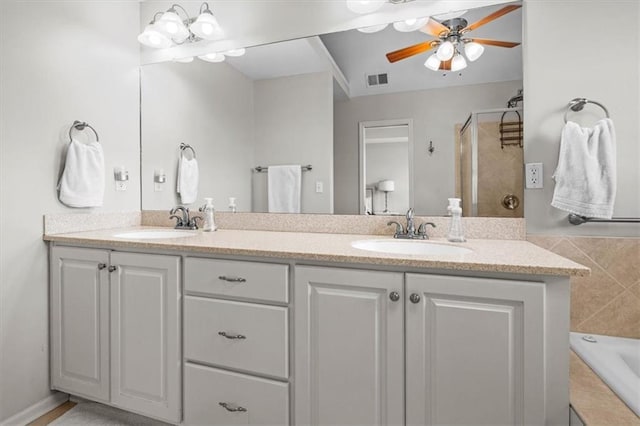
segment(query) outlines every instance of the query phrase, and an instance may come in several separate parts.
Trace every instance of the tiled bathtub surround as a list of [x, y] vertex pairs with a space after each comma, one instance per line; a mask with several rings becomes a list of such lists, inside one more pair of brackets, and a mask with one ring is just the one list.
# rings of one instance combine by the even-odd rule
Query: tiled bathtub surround
[[56, 234], [74, 232], [115, 228], [119, 228], [140, 225], [141, 219], [141, 211], [127, 211], [125, 212], [97, 212], [75, 213], [68, 213], [48, 214], [44, 215], [44, 234]]
[[[393, 227], [387, 226], [387, 221], [394, 220], [404, 224], [406, 221], [404, 216], [381, 216], [347, 215], [295, 214], [243, 213], [215, 212], [216, 225], [221, 229], [255, 230], [287, 232], [305, 232], [338, 234], [393, 235]], [[520, 240], [525, 239], [525, 220], [520, 218], [462, 218], [466, 237], [472, 239], [491, 239]], [[167, 211], [142, 211], [142, 226], [172, 226], [176, 223], [170, 219]], [[435, 238], [445, 238], [448, 230], [449, 222], [449, 217], [415, 217], [416, 224], [428, 221], [436, 223], [436, 229], [428, 228], [429, 235]]]
[[592, 275], [584, 277], [572, 277], [571, 310], [571, 331], [634, 338], [640, 338], [640, 238], [613, 238], [528, 235], [526, 240], [590, 268]]

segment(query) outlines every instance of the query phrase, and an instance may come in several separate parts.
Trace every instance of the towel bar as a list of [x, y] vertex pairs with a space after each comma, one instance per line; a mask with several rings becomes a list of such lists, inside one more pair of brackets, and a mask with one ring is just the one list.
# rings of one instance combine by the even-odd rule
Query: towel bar
[[87, 127], [91, 129], [94, 133], [96, 137], [96, 141], [99, 142], [99, 137], [97, 131], [90, 125], [86, 122], [82, 122], [77, 120], [75, 120], [70, 128], [68, 133], [69, 135], [69, 140], [71, 143], [72, 139], [72, 130], [75, 129], [79, 131], [83, 131]]
[[[253, 169], [257, 172], [268, 172], [268, 167], [264, 166], [257, 166]], [[304, 165], [306, 166], [301, 166], [302, 171], [308, 171], [312, 170], [312, 165]]]
[[606, 107], [602, 104], [596, 101], [583, 98], [573, 98], [569, 103], [566, 111], [564, 117], [564, 122], [567, 123], [567, 116], [570, 110], [575, 112], [579, 112], [583, 109], [585, 104], [590, 103], [598, 106], [603, 109], [607, 118], [610, 118], [610, 114]]
[[616, 223], [640, 223], [640, 218], [621, 218], [603, 219], [591, 218], [574, 214], [569, 214], [568, 218], [569, 222], [573, 225], [579, 225], [589, 222]]

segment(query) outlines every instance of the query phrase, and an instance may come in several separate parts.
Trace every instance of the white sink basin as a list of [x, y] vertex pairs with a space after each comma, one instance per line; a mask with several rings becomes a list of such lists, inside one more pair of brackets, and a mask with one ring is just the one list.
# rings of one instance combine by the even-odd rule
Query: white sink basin
[[386, 240], [359, 240], [351, 243], [352, 247], [363, 250], [385, 253], [413, 255], [457, 255], [471, 253], [472, 250], [462, 247], [450, 245], [435, 243], [422, 240]]
[[178, 238], [189, 237], [197, 235], [198, 233], [193, 231], [183, 230], [149, 230], [145, 231], [134, 231], [117, 234], [113, 236], [117, 238], [130, 239], [161, 239]]

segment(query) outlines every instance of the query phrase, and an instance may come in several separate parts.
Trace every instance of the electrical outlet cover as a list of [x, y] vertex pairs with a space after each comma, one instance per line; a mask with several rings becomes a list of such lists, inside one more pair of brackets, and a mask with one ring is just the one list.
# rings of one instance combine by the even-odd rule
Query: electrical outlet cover
[[525, 187], [528, 189], [539, 189], [543, 188], [543, 163], [526, 163], [525, 166]]

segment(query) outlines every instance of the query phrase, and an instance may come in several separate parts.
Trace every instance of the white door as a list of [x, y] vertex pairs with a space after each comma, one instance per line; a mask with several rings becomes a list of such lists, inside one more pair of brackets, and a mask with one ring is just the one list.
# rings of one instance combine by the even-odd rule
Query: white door
[[395, 273], [313, 267], [295, 267], [295, 425], [399, 425], [404, 424], [403, 298], [403, 274]]
[[476, 424], [507, 425], [544, 424], [544, 375], [543, 306], [544, 284], [503, 280], [412, 274], [407, 274], [406, 328], [407, 364], [407, 425], [471, 425]]
[[179, 257], [171, 256], [113, 252], [110, 263], [117, 268], [111, 274], [111, 359], [112, 363], [111, 386], [111, 403], [125, 409], [172, 422], [180, 422], [180, 328]]
[[109, 401], [109, 283], [107, 268], [109, 260], [109, 252], [104, 250], [62, 247], [52, 247], [51, 252], [51, 379], [53, 388], [74, 394], [104, 401]]

